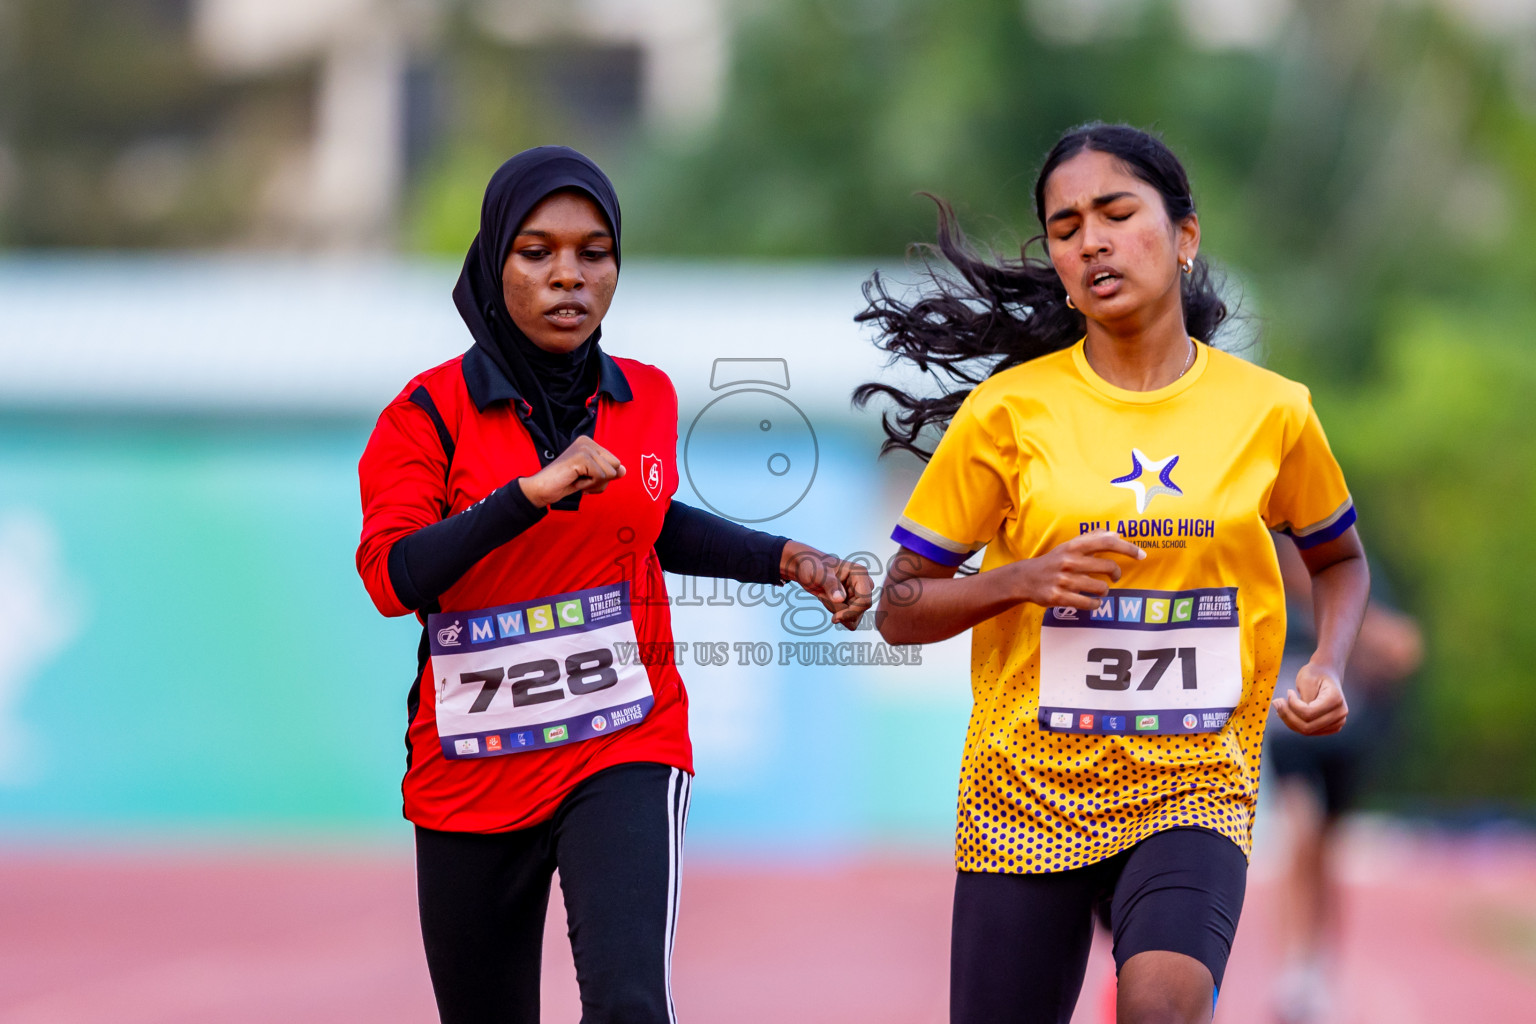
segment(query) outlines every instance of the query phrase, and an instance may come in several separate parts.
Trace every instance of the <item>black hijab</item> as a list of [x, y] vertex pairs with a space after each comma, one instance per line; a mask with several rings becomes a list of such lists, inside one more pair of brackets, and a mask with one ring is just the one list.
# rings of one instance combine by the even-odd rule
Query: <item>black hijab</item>
[[591, 198], [605, 215], [614, 237], [614, 261], [619, 262], [620, 207], [612, 184], [598, 166], [576, 150], [560, 146], [544, 146], [527, 150], [506, 161], [489, 180], [483, 200], [479, 232], [471, 244], [453, 295], [457, 307], [476, 344], [503, 373], [531, 407], [531, 425], [546, 436], [537, 439], [557, 454], [566, 448], [586, 415], [586, 401], [597, 387], [601, 365], [599, 343], [601, 327], [571, 353], [557, 354], [541, 350], [515, 325], [505, 305], [500, 274], [518, 228], [537, 204], [556, 191], [575, 190]]

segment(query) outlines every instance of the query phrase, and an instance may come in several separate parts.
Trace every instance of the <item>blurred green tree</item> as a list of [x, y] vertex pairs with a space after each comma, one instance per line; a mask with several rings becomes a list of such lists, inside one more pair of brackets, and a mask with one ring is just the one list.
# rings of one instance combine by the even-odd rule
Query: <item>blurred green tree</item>
[[[1433, 7], [1306, 1], [1269, 47], [1212, 49], [1197, 42], [1176, 4], [1156, 1], [1094, 6], [1107, 13], [1083, 43], [1052, 42], [1043, 36], [1018, 0], [787, 0], [759, 7], [740, 27], [725, 111], [711, 130], [693, 139], [657, 139], [632, 163], [627, 190], [634, 249], [674, 254], [737, 253], [764, 257], [897, 256], [909, 242], [932, 236], [932, 210], [911, 197], [920, 190], [943, 194], [967, 214], [979, 238], [1010, 248], [1037, 232], [1030, 191], [1040, 158], [1064, 129], [1087, 120], [1123, 121], [1160, 130], [1189, 166], [1202, 207], [1207, 244], [1257, 296], [1276, 347], [1341, 373], [1369, 366], [1375, 338], [1395, 295], [1446, 292], [1444, 266], [1423, 256], [1448, 247], [1448, 197], [1468, 181], [1498, 190], [1498, 172], [1467, 153], [1492, 96], [1505, 89], [1501, 62]], [[1488, 226], [1462, 221], [1463, 237]]]
[[1214, 51], [1200, 44], [1172, 3], [1092, 5], [1107, 15], [1081, 42], [1050, 41], [1017, 0], [791, 0], [759, 7], [741, 24], [724, 116], [697, 138], [656, 140], [631, 163], [624, 183], [632, 249], [686, 255], [897, 258], [908, 243], [932, 237], [932, 210], [911, 195], [927, 189], [955, 201], [978, 238], [1011, 255], [1036, 229], [1030, 192], [1037, 163], [1062, 129], [1095, 118], [1159, 129], [1189, 167], [1201, 205], [1206, 249], [1227, 267], [1269, 364], [1311, 384], [1355, 488], [1374, 563], [1398, 581], [1427, 627], [1432, 658], [1409, 702], [1404, 743], [1393, 756], [1385, 792], [1399, 800], [1536, 800], [1536, 748], [1524, 736], [1536, 713], [1536, 627], [1524, 610], [1536, 600], [1524, 566], [1536, 560], [1531, 532], [1536, 426], [1521, 396], [1536, 389], [1536, 354], [1523, 342], [1536, 320], [1531, 247], [1516, 244], [1536, 225], [1530, 197], [1536, 194], [1536, 87], [1520, 78], [1517, 41], [1477, 38], [1438, 6], [1302, 0], [1269, 46]]
[[198, 63], [188, 38], [189, 3], [184, 0], [8, 0], [0, 6], [0, 244], [17, 246], [126, 247], [217, 244], [241, 237], [252, 219], [285, 126], [305, 124], [312, 71], [301, 67], [254, 84], [218, 78]]
[[1404, 742], [1383, 777], [1386, 790], [1398, 798], [1452, 805], [1472, 799], [1527, 808], [1536, 793], [1536, 763], [1529, 732], [1536, 706], [1531, 667], [1536, 664], [1536, 630], [1527, 609], [1536, 607], [1536, 579], [1525, 569], [1535, 551], [1529, 526], [1536, 503], [1536, 428], [1527, 403], [1536, 389], [1536, 354], [1525, 340], [1536, 327], [1536, 308], [1460, 312], [1433, 304], [1411, 303], [1400, 308], [1388, 326], [1384, 372], [1362, 389], [1319, 388], [1317, 400], [1364, 510], [1361, 526], [1371, 551], [1388, 553], [1410, 607], [1423, 619], [1429, 641], [1427, 665], [1405, 708]]

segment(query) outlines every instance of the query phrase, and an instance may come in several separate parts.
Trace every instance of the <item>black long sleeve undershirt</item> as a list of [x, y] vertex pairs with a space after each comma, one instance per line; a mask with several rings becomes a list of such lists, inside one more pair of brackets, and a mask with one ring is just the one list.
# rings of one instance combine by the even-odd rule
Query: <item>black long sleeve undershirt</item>
[[498, 547], [516, 537], [547, 515], [549, 510], [534, 505], [523, 493], [516, 479], [494, 491], [483, 500], [456, 514], [418, 530], [396, 542], [390, 550], [387, 563], [391, 583], [400, 602], [408, 609], [417, 610], [433, 603], [476, 563]]
[[[515, 479], [464, 511], [420, 529], [396, 542], [388, 555], [389, 577], [398, 599], [407, 609], [419, 610], [433, 603], [478, 561], [540, 521], [549, 511], [531, 504]], [[663, 569], [676, 574], [727, 578], [756, 583], [780, 585], [779, 566], [786, 538], [750, 529], [710, 513], [673, 501], [668, 508], [655, 548]]]
[[663, 569], [676, 574], [731, 579], [743, 582], [779, 585], [783, 582], [780, 572], [782, 554], [787, 538], [754, 530], [706, 511], [674, 501], [670, 504], [654, 547]]

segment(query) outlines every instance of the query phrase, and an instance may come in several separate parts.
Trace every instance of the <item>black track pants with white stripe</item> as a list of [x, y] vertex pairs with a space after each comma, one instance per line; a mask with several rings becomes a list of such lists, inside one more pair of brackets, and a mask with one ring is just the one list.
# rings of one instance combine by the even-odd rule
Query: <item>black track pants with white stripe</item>
[[553, 818], [532, 828], [497, 834], [453, 833], [416, 828], [418, 899], [426, 955], [442, 1024], [539, 1024], [541, 949], [552, 874], [558, 867], [583, 1008], [581, 1024], [675, 1024], [670, 975], [691, 777], [676, 767], [637, 762], [607, 769], [584, 781], [563, 802]]

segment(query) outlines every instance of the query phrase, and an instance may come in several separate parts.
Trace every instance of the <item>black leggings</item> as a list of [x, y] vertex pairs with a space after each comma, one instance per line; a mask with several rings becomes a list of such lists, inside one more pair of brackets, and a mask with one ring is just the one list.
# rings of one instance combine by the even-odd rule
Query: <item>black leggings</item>
[[1242, 907], [1246, 881], [1247, 859], [1232, 841], [1216, 833], [1191, 827], [1160, 832], [1108, 859], [1081, 868], [1048, 874], [958, 873], [952, 931], [951, 1024], [1068, 1024], [1083, 981], [1096, 913], [1112, 930], [1117, 971], [1136, 953], [1155, 950], [1182, 953], [1203, 962], [1219, 989]]
[[691, 779], [685, 771], [657, 764], [637, 763], [606, 769], [578, 785], [549, 820], [531, 828], [495, 834], [455, 833], [416, 827], [418, 898], [425, 951], [442, 1024], [539, 1024], [541, 953], [552, 872], [559, 869], [585, 1024], [674, 1024], [670, 971]]

